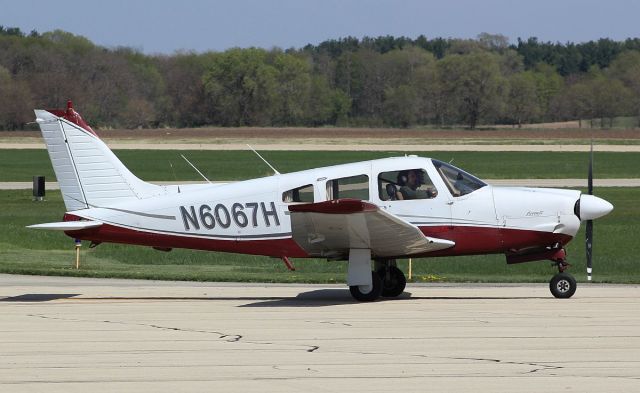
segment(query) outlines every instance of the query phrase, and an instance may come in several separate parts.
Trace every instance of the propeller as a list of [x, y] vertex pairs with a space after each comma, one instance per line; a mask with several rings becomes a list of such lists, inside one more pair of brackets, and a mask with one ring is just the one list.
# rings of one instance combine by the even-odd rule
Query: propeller
[[[593, 220], [587, 220], [586, 225], [586, 253], [587, 273], [587, 277], [588, 281], [592, 281], [592, 255], [593, 233]], [[590, 155], [589, 161], [588, 176], [588, 194], [593, 196], [593, 140], [591, 140]]]

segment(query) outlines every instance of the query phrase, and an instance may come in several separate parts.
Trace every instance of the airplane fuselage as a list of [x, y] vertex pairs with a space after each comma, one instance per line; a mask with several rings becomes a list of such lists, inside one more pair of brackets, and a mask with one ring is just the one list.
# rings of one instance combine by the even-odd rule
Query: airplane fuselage
[[[517, 252], [521, 250], [567, 244], [575, 235], [581, 222], [573, 210], [580, 197], [580, 191], [566, 190], [483, 186], [465, 195], [454, 195], [430, 158], [399, 157], [315, 169], [232, 183], [168, 187], [165, 195], [128, 203], [124, 206], [95, 207], [68, 213], [65, 220], [84, 219], [104, 222], [101, 227], [68, 232], [69, 236], [99, 242], [112, 242], [144, 245], [163, 249], [184, 248], [284, 257], [319, 257], [308, 252], [293, 240], [289, 206], [302, 202], [286, 201], [285, 195], [288, 191], [308, 185], [308, 195], [316, 203], [332, 199], [331, 183], [334, 179], [354, 178], [367, 179], [365, 184], [343, 186], [346, 193], [359, 191], [368, 201], [418, 227], [425, 235], [454, 241], [454, 247], [417, 256], [442, 256]], [[424, 170], [437, 194], [428, 199], [392, 200], [381, 190], [379, 174], [416, 169]]]

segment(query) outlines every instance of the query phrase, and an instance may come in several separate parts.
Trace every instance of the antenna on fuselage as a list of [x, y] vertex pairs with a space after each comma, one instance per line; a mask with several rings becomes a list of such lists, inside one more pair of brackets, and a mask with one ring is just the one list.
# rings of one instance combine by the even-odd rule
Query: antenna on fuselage
[[[177, 183], [177, 179], [174, 168], [171, 162], [169, 160], [169, 164], [171, 168], [174, 178], [174, 179]], [[178, 184], [177, 189], [178, 193], [180, 193], [180, 187]]]
[[169, 164], [172, 171], [173, 177], [174, 175], [174, 180], [177, 181], [177, 176], [176, 176], [174, 168], [171, 161], [169, 161]]
[[202, 172], [183, 155], [181, 153], [181, 156], [196, 172], [205, 180], [210, 184], [212, 184], [212, 183]]
[[272, 169], [276, 175], [280, 175], [280, 172], [274, 167], [251, 146], [248, 144], [246, 144], [256, 155]]

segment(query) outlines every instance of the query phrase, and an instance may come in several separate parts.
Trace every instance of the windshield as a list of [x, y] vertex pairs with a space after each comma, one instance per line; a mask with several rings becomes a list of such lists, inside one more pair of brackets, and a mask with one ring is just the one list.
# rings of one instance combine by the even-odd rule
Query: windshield
[[474, 176], [452, 165], [438, 160], [432, 159], [432, 161], [437, 171], [440, 175], [453, 196], [457, 197], [469, 194], [487, 185], [487, 184]]

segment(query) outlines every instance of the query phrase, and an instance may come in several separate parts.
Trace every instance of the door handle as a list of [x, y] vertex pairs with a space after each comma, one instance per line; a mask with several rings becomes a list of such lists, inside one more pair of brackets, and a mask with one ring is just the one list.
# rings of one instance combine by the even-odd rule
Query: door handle
[[449, 201], [445, 204], [449, 205], [453, 205], [454, 203], [454, 201]]

